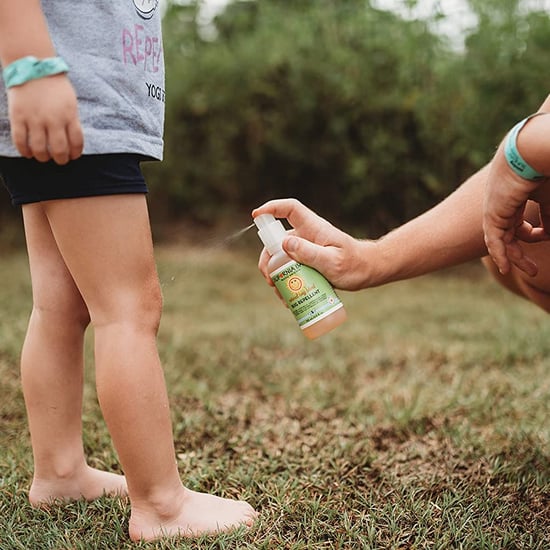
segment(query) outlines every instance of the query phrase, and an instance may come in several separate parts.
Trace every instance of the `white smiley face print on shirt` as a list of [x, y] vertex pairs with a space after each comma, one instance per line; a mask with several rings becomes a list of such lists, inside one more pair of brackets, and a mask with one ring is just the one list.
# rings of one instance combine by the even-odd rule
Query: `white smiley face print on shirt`
[[132, 0], [138, 14], [144, 19], [151, 19], [158, 5], [159, 0]]

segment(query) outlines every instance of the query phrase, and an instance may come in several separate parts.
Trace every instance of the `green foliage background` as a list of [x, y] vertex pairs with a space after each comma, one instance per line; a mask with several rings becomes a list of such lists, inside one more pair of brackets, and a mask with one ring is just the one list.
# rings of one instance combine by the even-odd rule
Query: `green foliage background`
[[546, 76], [547, 46], [550, 35], [550, 19], [545, 12], [527, 12], [519, 0], [470, 2], [478, 17], [478, 26], [466, 37], [464, 50], [455, 48], [433, 32], [426, 21], [408, 21], [393, 13], [376, 9], [366, 0], [260, 0], [233, 2], [215, 21], [215, 37], [204, 38], [197, 23], [198, 4], [187, 6], [171, 4], [165, 18], [167, 81], [166, 162], [150, 170], [154, 202], [164, 205], [164, 212], [204, 221], [252, 207], [272, 197], [295, 196], [340, 224], [358, 226], [371, 233], [384, 231], [422, 211], [450, 192], [464, 177], [488, 161], [503, 134], [516, 121], [537, 108], [548, 91]]
[[489, 159], [505, 132], [518, 120], [537, 109], [548, 92], [547, 68], [550, 20], [546, 11], [528, 11], [524, 0], [469, 0], [479, 23], [466, 35], [464, 48], [453, 47], [424, 20], [408, 20], [395, 13], [374, 8], [370, 0], [234, 0], [206, 32], [198, 19], [200, 1], [169, 4], [164, 19], [167, 74], [165, 162], [146, 165], [153, 219], [182, 219], [198, 223], [215, 223], [244, 212], [270, 198], [293, 195], [340, 225], [374, 236], [410, 218], [434, 204]]

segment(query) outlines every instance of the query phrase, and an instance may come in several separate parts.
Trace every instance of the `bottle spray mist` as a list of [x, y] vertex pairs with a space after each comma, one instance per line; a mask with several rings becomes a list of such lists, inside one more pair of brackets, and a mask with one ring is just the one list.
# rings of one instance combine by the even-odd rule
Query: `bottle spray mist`
[[258, 229], [258, 236], [271, 256], [267, 266], [271, 278], [280, 294], [295, 317], [304, 335], [310, 339], [315, 339], [325, 334], [345, 321], [347, 317], [343, 304], [328, 281], [318, 272], [312, 268], [299, 263], [290, 258], [282, 248], [282, 243], [286, 235], [286, 230], [280, 221], [275, 219], [270, 213], [255, 217], [254, 222]]

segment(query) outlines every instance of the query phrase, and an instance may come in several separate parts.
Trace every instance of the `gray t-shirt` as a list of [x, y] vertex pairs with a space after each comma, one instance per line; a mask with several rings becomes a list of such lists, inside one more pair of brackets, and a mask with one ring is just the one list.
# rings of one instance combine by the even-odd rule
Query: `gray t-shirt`
[[[68, 64], [70, 69], [68, 75], [77, 93], [80, 118], [84, 133], [84, 154], [137, 153], [161, 160], [163, 151], [164, 102], [164, 67], [159, 0], [42, 0], [42, 5], [57, 52]], [[7, 109], [7, 96], [0, 78], [0, 156], [20, 156], [11, 141]]]

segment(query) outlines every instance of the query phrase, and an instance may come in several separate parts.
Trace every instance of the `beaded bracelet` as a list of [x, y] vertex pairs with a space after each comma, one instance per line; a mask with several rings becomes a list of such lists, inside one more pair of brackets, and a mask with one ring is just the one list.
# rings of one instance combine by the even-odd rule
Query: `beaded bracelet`
[[65, 61], [60, 57], [45, 58], [40, 60], [33, 56], [26, 56], [15, 61], [8, 65], [3, 71], [3, 77], [6, 88], [21, 85], [31, 80], [42, 78], [68, 72], [69, 68]]
[[531, 115], [519, 122], [511, 129], [506, 138], [504, 146], [504, 152], [506, 160], [509, 166], [516, 174], [525, 179], [531, 181], [537, 181], [546, 177], [545, 175], [538, 172], [527, 163], [520, 154], [517, 148], [517, 136], [521, 130], [529, 120], [539, 115], [548, 114], [548, 113], [539, 112]]

